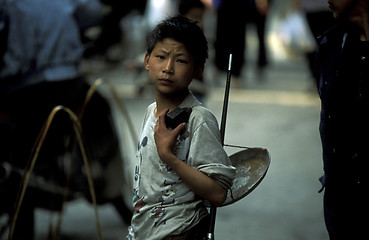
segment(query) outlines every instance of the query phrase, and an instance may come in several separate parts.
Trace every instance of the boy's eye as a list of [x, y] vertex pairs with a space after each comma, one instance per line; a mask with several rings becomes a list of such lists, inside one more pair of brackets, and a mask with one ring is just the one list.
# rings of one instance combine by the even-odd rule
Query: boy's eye
[[178, 59], [177, 62], [182, 63], [187, 63], [187, 61], [183, 59]]
[[160, 59], [164, 59], [165, 57], [162, 55], [156, 55], [156, 57]]

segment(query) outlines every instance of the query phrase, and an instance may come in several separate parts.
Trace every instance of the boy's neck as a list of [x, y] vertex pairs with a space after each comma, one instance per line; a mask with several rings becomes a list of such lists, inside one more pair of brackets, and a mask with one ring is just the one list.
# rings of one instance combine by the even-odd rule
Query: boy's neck
[[188, 89], [184, 90], [186, 91], [180, 92], [175, 93], [177, 94], [170, 95], [156, 94], [156, 100], [157, 114], [160, 114], [163, 110], [168, 108], [169, 110], [169, 112], [173, 110], [180, 105], [183, 101], [188, 95], [189, 93]]

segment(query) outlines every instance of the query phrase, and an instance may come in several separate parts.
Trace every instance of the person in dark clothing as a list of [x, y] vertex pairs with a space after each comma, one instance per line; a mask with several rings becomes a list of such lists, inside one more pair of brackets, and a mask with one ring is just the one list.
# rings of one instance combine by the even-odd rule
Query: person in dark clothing
[[[204, 29], [204, 15], [206, 10], [206, 5], [200, 0], [180, 0], [178, 8], [179, 14], [188, 18], [195, 21], [200, 26], [203, 31]], [[207, 86], [203, 76], [202, 76], [198, 78], [200, 79], [193, 79], [193, 80], [190, 85], [190, 89], [195, 96], [199, 101], [203, 103], [205, 102]]]
[[262, 71], [268, 63], [267, 52], [265, 38], [265, 28], [268, 9], [269, 4], [267, 0], [221, 0], [217, 6], [217, 23], [215, 47], [215, 65], [219, 71], [226, 71], [228, 67], [229, 54], [232, 53], [232, 74], [238, 82], [242, 76], [242, 70], [245, 63], [245, 51], [247, 47], [246, 42], [246, 25], [253, 22], [256, 26], [259, 46], [257, 60], [257, 70]]
[[323, 149], [324, 175], [321, 180], [325, 187], [324, 200], [324, 214], [327, 229], [331, 240], [340, 239], [364, 239], [368, 237], [367, 228], [369, 224], [369, 176], [367, 171], [369, 166], [369, 159], [366, 153], [369, 145], [369, 116], [368, 112], [369, 108], [369, 0], [332, 0], [328, 2], [337, 21], [337, 25], [324, 34], [317, 51], [316, 67], [316, 75], [318, 83], [318, 89], [321, 100], [321, 112], [320, 131]]
[[142, 14], [145, 10], [147, 0], [126, 1], [116, 0], [100, 0], [101, 3], [104, 4], [109, 11], [102, 18], [100, 26], [101, 28], [101, 32], [95, 40], [92, 40], [92, 42], [85, 52], [84, 55], [87, 59], [96, 55], [105, 55], [109, 48], [116, 44], [120, 44], [122, 37], [123, 32], [120, 26], [122, 18], [123, 18], [133, 11], [136, 10]]
[[[326, 31], [335, 25], [335, 20], [330, 11], [327, 7], [326, 1], [318, 0], [296, 0], [299, 8], [304, 12], [307, 22], [309, 28], [317, 44], [319, 43], [318, 38]], [[315, 64], [316, 48], [312, 49], [312, 50], [305, 53], [306, 60], [307, 60], [314, 86], [315, 88], [315, 80], [313, 80], [313, 76], [315, 71]]]
[[[61, 105], [68, 108], [80, 117], [86, 148], [88, 152], [90, 163], [99, 161], [99, 170], [108, 168], [113, 159], [121, 166], [120, 154], [117, 136], [112, 124], [110, 106], [102, 94], [96, 93], [92, 96], [82, 118], [82, 110], [90, 84], [78, 68], [82, 59], [84, 48], [80, 38], [80, 27], [75, 18], [75, 12], [71, 11], [76, 5], [46, 0], [0, 0], [0, 46], [2, 46], [0, 54], [0, 200], [0, 239], [4, 239], [8, 234], [12, 218], [16, 219], [13, 240], [34, 239], [34, 209], [38, 207], [54, 211], [60, 210], [64, 196], [58, 192], [59, 187], [69, 185], [69, 193], [68, 200], [85, 193], [86, 199], [91, 200], [86, 187], [87, 181], [78, 147], [74, 152], [74, 129], [69, 115], [64, 112], [57, 113], [50, 127], [32, 172], [33, 179], [42, 179], [41, 183], [29, 184], [17, 218], [15, 212], [20, 187], [24, 182], [21, 173], [30, 166], [30, 160], [35, 154], [35, 145], [46, 120], [54, 108]], [[106, 191], [112, 184], [108, 184], [105, 177], [111, 175], [101, 172], [100, 176], [94, 177], [96, 197], [98, 203], [112, 201], [120, 214], [126, 210], [129, 220], [131, 214], [121, 201], [121, 180], [114, 191]], [[69, 159], [74, 176], [70, 179], [66, 171]], [[114, 179], [119, 179], [121, 175], [115, 174]], [[70, 158], [63, 158], [70, 152]]]

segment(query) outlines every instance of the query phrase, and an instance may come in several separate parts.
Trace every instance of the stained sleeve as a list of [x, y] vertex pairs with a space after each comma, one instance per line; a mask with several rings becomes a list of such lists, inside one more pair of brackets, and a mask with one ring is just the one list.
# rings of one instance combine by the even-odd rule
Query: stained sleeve
[[193, 133], [189, 154], [189, 160], [191, 165], [195, 168], [212, 178], [220, 185], [227, 190], [232, 186], [233, 181], [235, 177], [235, 168], [231, 164], [230, 160], [221, 143], [219, 129], [216, 121], [212, 120], [207, 120], [202, 123], [197, 127]]

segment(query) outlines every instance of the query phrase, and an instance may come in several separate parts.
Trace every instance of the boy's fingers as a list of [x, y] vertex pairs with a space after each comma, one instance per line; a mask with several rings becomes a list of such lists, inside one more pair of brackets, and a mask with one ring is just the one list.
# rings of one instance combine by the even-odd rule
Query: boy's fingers
[[179, 135], [185, 128], [186, 127], [186, 123], [182, 123], [178, 125], [173, 131], [173, 132], [175, 135]]
[[166, 109], [164, 109], [159, 115], [158, 122], [160, 123], [164, 122], [165, 124], [165, 117], [169, 110], [168, 108]]

